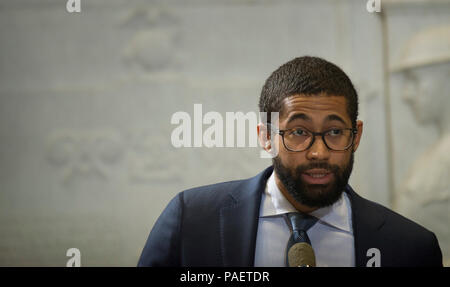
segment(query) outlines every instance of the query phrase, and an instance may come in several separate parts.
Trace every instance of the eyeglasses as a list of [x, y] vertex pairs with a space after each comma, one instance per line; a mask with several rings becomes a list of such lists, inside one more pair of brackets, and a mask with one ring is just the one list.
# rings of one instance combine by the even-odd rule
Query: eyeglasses
[[329, 129], [323, 132], [312, 132], [302, 127], [296, 127], [291, 129], [281, 130], [276, 129], [274, 125], [268, 124], [274, 129], [272, 130], [282, 136], [283, 144], [287, 150], [294, 152], [301, 152], [309, 149], [314, 144], [316, 136], [321, 136], [325, 145], [329, 150], [338, 151], [344, 151], [348, 149], [353, 145], [354, 135], [358, 133], [357, 129], [349, 128], [342, 129], [338, 128]]

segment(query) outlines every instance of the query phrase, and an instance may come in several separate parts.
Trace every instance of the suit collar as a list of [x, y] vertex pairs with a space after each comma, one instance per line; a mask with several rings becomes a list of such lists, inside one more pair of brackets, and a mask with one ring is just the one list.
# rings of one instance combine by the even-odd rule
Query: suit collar
[[254, 266], [254, 259], [259, 212], [262, 194], [264, 190], [266, 182], [272, 172], [273, 168], [269, 167], [255, 177], [243, 181], [229, 193], [230, 197], [225, 206], [220, 209], [220, 226], [221, 252], [224, 266]]

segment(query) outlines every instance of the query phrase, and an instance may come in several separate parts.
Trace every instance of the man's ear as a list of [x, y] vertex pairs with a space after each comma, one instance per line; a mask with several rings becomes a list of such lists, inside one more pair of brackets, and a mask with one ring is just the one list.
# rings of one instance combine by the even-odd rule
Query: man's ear
[[258, 139], [261, 147], [269, 153], [270, 153], [271, 149], [271, 140], [269, 132], [268, 134], [267, 126], [262, 123], [259, 123], [257, 126]]
[[356, 151], [358, 147], [362, 136], [363, 130], [363, 122], [359, 120], [358, 120], [356, 124], [356, 128], [358, 132], [357, 133], [355, 136], [353, 147], [353, 152], [355, 152]]

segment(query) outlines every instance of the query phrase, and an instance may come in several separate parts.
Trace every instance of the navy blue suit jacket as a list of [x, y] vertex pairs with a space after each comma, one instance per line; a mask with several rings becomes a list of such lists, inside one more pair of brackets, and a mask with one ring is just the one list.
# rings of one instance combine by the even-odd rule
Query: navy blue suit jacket
[[[265, 189], [266, 182], [273, 169], [270, 167], [251, 179], [227, 182], [190, 189], [180, 193], [171, 200], [156, 222], [149, 236], [137, 266], [253, 266], [254, 262], [260, 203], [262, 194]], [[377, 248], [380, 252], [380, 266], [442, 266], [442, 254], [436, 236], [425, 228], [394, 212], [378, 204], [362, 198], [347, 185], [346, 191], [351, 202], [356, 266], [365, 266], [373, 254], [367, 254], [368, 249]]]

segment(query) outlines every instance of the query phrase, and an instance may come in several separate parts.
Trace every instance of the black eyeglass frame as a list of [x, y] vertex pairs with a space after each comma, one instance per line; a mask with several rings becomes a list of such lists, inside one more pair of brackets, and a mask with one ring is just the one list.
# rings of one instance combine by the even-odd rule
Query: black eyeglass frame
[[358, 132], [358, 130], [354, 128], [344, 128], [346, 129], [337, 128], [335, 129], [343, 130], [350, 130], [353, 132], [351, 133], [352, 137], [351, 142], [346, 148], [337, 150], [329, 147], [325, 139], [325, 134], [334, 129], [330, 129], [323, 132], [312, 132], [305, 128], [305, 130], [312, 134], [312, 140], [308, 146], [304, 149], [300, 150], [293, 150], [287, 147], [284, 136], [287, 132], [292, 131], [297, 129], [299, 128], [295, 128], [282, 130], [277, 129], [274, 125], [270, 124], [268, 124], [268, 128], [273, 127], [275, 132], [281, 136], [282, 138], [283, 144], [286, 149], [292, 152], [302, 152], [308, 150], [315, 142], [316, 136], [321, 136], [323, 142], [328, 149], [332, 151], [345, 151], [352, 147], [354, 143], [355, 136]]

